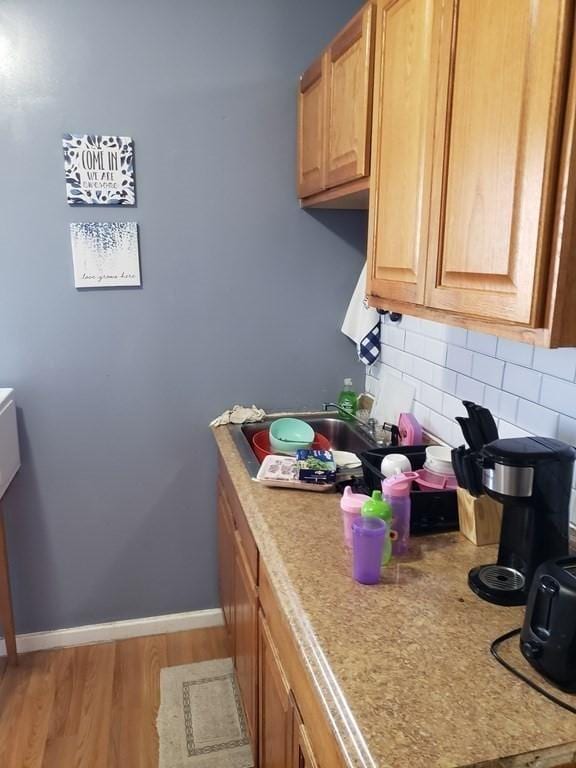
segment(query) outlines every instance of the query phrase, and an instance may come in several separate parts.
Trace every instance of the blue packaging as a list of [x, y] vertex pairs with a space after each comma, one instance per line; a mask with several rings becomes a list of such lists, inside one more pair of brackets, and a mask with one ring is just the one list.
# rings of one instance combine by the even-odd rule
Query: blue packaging
[[299, 480], [305, 482], [321, 484], [325, 484], [334, 482], [336, 477], [336, 464], [332, 452], [325, 450], [299, 449], [296, 453]]

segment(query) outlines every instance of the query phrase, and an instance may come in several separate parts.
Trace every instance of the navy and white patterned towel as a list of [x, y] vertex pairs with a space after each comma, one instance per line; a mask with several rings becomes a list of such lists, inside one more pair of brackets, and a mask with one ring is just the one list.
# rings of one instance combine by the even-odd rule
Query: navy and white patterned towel
[[381, 339], [380, 326], [380, 319], [379, 317], [378, 322], [360, 342], [358, 345], [358, 354], [360, 361], [366, 365], [373, 365], [377, 360], [380, 354], [380, 343]]

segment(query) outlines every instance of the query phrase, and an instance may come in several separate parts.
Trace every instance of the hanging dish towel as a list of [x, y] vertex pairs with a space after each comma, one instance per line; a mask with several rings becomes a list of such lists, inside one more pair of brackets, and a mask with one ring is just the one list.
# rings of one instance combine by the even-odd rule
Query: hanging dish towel
[[341, 330], [347, 336], [355, 342], [357, 346], [358, 358], [366, 365], [371, 365], [376, 362], [380, 354], [380, 316], [377, 310], [368, 306], [366, 299], [366, 263], [359, 278], [348, 308]]

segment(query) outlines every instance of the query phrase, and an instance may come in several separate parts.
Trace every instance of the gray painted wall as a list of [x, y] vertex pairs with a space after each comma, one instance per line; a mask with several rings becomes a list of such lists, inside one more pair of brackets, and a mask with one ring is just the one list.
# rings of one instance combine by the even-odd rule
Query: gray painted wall
[[[66, 0], [2, 0], [0, 18], [0, 385], [17, 388], [24, 466], [5, 499], [18, 631], [25, 632], [217, 606], [214, 485], [216, 452], [206, 423], [233, 402], [257, 403], [266, 408], [314, 406], [337, 393], [342, 377], [351, 372], [362, 383], [352, 346], [338, 330], [362, 260], [366, 224], [364, 214], [340, 212], [305, 213], [298, 209], [293, 188], [296, 76], [355, 10], [359, 0], [203, 0], [70, 2]], [[63, 131], [131, 135], [135, 141], [137, 209], [71, 209], [66, 205], [61, 138]], [[77, 291], [73, 285], [68, 223], [75, 220], [138, 220], [144, 288]]]

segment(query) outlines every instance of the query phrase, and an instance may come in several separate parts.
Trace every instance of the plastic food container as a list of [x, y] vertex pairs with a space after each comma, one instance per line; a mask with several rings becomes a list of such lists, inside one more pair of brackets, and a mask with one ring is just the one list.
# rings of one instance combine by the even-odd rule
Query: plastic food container
[[352, 525], [355, 519], [360, 517], [363, 504], [371, 498], [364, 494], [354, 493], [350, 486], [346, 486], [340, 501], [340, 506], [342, 513], [343, 531], [345, 543], [348, 547], [352, 547]]
[[451, 456], [451, 450], [449, 447], [441, 446], [428, 446], [426, 449], [426, 454], [425, 467], [431, 471], [439, 474], [454, 475]]
[[[262, 462], [266, 456], [274, 454], [274, 452], [270, 444], [268, 430], [261, 430], [252, 437], [252, 447], [259, 461]], [[331, 445], [328, 439], [319, 433], [315, 433], [314, 441], [310, 447], [315, 450], [330, 450]], [[295, 456], [296, 451], [294, 451]]]
[[454, 475], [447, 475], [434, 472], [425, 467], [415, 472], [418, 476], [415, 480], [416, 484], [424, 491], [454, 490], [459, 486]]
[[378, 583], [380, 579], [380, 574], [385, 542], [388, 534], [388, 525], [378, 517], [361, 517], [352, 522], [353, 546], [353, 578], [360, 583], [370, 585]]

